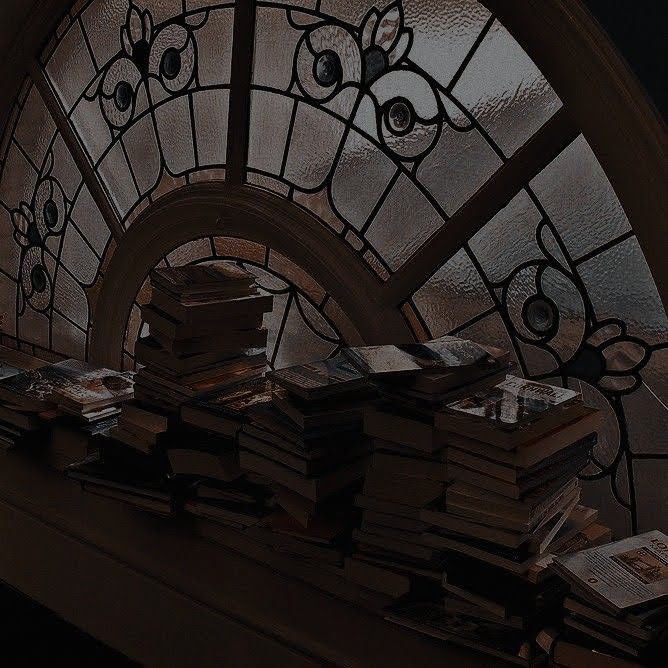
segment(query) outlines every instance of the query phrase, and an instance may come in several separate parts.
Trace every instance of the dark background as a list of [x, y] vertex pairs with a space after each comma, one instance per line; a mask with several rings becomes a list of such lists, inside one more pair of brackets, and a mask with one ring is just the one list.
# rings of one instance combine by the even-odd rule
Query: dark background
[[643, 84], [664, 118], [668, 118], [668, 0], [582, 0], [605, 29]]

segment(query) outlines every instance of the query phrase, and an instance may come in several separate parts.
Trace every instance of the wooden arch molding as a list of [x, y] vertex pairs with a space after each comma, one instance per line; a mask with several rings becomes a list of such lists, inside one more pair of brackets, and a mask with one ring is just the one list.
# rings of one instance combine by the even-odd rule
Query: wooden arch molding
[[237, 237], [262, 244], [281, 253], [313, 277], [341, 306], [366, 342], [411, 341], [413, 337], [399, 310], [382, 304], [380, 297], [382, 282], [359, 260], [350, 247], [310, 214], [290, 201], [253, 187], [219, 182], [209, 182], [185, 186], [160, 199], [155, 205], [143, 211], [119, 241], [105, 274], [95, 309], [95, 316], [92, 326], [90, 352], [92, 361], [114, 368], [120, 368], [126, 325], [132, 304], [149, 271], [167, 254], [187, 242], [207, 236]]

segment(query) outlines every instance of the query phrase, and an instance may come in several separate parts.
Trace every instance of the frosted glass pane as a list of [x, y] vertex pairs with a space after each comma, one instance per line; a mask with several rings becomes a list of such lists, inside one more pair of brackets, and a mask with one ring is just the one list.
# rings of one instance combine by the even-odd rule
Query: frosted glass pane
[[406, 176], [402, 174], [367, 230], [366, 238], [394, 271], [399, 267], [443, 224], [443, 220], [427, 199]]
[[249, 134], [249, 145], [248, 166], [253, 169], [258, 169], [276, 175], [280, 175], [283, 163], [286, 148], [286, 144], [295, 102], [287, 97], [268, 92], [255, 90], [251, 95], [251, 114]]
[[331, 169], [334, 158], [345, 129], [343, 123], [316, 108], [300, 103], [297, 108], [294, 124], [294, 128], [285, 173], [286, 177], [297, 186], [304, 189], [314, 189], [322, 186]]
[[139, 194], [143, 196], [154, 188], [158, 182], [161, 172], [161, 162], [160, 149], [156, 135], [153, 120], [150, 116], [145, 116], [131, 127], [125, 134], [122, 140], [132, 173], [137, 183]]
[[475, 53], [452, 92], [472, 113], [506, 155], [510, 155], [523, 145], [561, 106], [560, 100], [531, 60], [503, 26], [495, 22]]
[[[89, 317], [88, 306], [88, 300], [84, 291], [80, 284], [66, 271], [60, 270], [58, 274], [54, 292], [54, 308], [61, 314], [78, 325], [80, 329], [87, 330]], [[56, 347], [57, 350], [64, 352], [61, 348]], [[61, 342], [67, 337], [63, 336]]]
[[55, 125], [37, 89], [33, 86], [30, 91], [14, 135], [15, 139], [30, 158], [33, 164], [41, 166], [45, 156], [56, 132]]
[[[380, 149], [357, 132], [351, 129], [333, 176], [331, 188], [332, 198], [336, 209], [344, 219], [360, 231], [363, 227], [397, 172], [396, 164]], [[360, 183], [359, 174], [365, 174], [364, 183]]]
[[284, 9], [259, 6], [257, 11], [254, 59], [253, 84], [260, 86], [267, 86], [274, 89], [287, 91], [291, 84], [293, 73], [293, 61], [295, 49], [301, 34], [289, 25]]
[[476, 192], [501, 165], [501, 161], [478, 131], [458, 132], [446, 125], [439, 141], [422, 163], [418, 171], [418, 177], [440, 204], [448, 215], [452, 215]]
[[200, 86], [207, 86], [229, 84], [230, 79], [234, 15], [234, 8], [211, 10], [208, 20], [197, 32], [198, 60], [198, 71]]
[[224, 165], [226, 161], [228, 122], [229, 96], [229, 90], [201, 91], [193, 95], [194, 115], [194, 122], [196, 130], [198, 164], [204, 166]]
[[433, 336], [437, 337], [448, 333], [463, 325], [494, 305], [486, 291], [482, 278], [465, 251], [461, 250], [448, 262], [414, 295], [413, 300]]
[[74, 226], [69, 225], [64, 235], [63, 245], [60, 258], [62, 263], [72, 272], [79, 282], [85, 285], [90, 285], [94, 280], [96, 276], [98, 267], [98, 261], [94, 253], [88, 244], [84, 240]]
[[638, 243], [635, 239], [631, 238], [616, 245], [579, 266], [579, 271], [599, 321], [612, 317], [621, 319], [626, 323], [629, 335], [638, 336], [649, 344], [664, 343], [668, 340], [668, 320], [648, 267]]
[[584, 137], [580, 136], [547, 167], [542, 173], [531, 182], [532, 187], [555, 225], [571, 256], [576, 259], [596, 249], [630, 230], [629, 222], [605, 174]]
[[49, 62], [46, 69], [51, 81], [67, 112], [75, 106], [80, 97], [95, 77], [96, 69], [87, 47], [79, 24], [75, 22], [71, 26], [56, 49]]
[[527, 261], [540, 259], [543, 255], [536, 241], [536, 229], [542, 216], [525, 191], [522, 191], [470, 240], [470, 247], [490, 281], [500, 281], [507, 277], [514, 268]]

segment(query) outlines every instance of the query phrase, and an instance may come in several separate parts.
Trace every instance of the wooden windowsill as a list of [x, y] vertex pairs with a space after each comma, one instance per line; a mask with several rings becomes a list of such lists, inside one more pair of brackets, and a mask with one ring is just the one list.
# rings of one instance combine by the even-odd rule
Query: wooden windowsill
[[277, 573], [250, 558], [201, 539], [185, 519], [161, 519], [134, 510], [118, 502], [82, 492], [80, 487], [54, 471], [45, 470], [19, 452], [0, 453], [0, 578], [81, 629], [128, 656], [146, 665], [287, 666], [422, 666], [503, 666], [499, 661], [453, 646], [447, 646], [393, 625], [360, 606], [334, 597], [302, 582]]

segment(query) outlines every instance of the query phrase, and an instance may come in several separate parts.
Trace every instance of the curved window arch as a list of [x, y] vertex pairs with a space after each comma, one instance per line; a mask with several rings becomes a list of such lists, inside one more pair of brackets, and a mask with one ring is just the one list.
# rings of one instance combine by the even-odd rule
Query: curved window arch
[[66, 355], [132, 365], [145, 277], [158, 262], [203, 262], [222, 257], [244, 263], [280, 298], [270, 320], [272, 364], [281, 365], [334, 353], [343, 343], [437, 336], [452, 332], [508, 347], [523, 375], [576, 386], [609, 416], [586, 473], [588, 493], [617, 532], [623, 533], [658, 525], [666, 493], [652, 484], [653, 472], [668, 465], [665, 443], [656, 437], [668, 428], [667, 318], [652, 275], [628, 218], [592, 148], [545, 77], [484, 1], [468, 0], [262, 0], [235, 3], [210, 0], [80, 0], [72, 4], [41, 52], [14, 104], [0, 145], [0, 289], [3, 343], [54, 357]]

